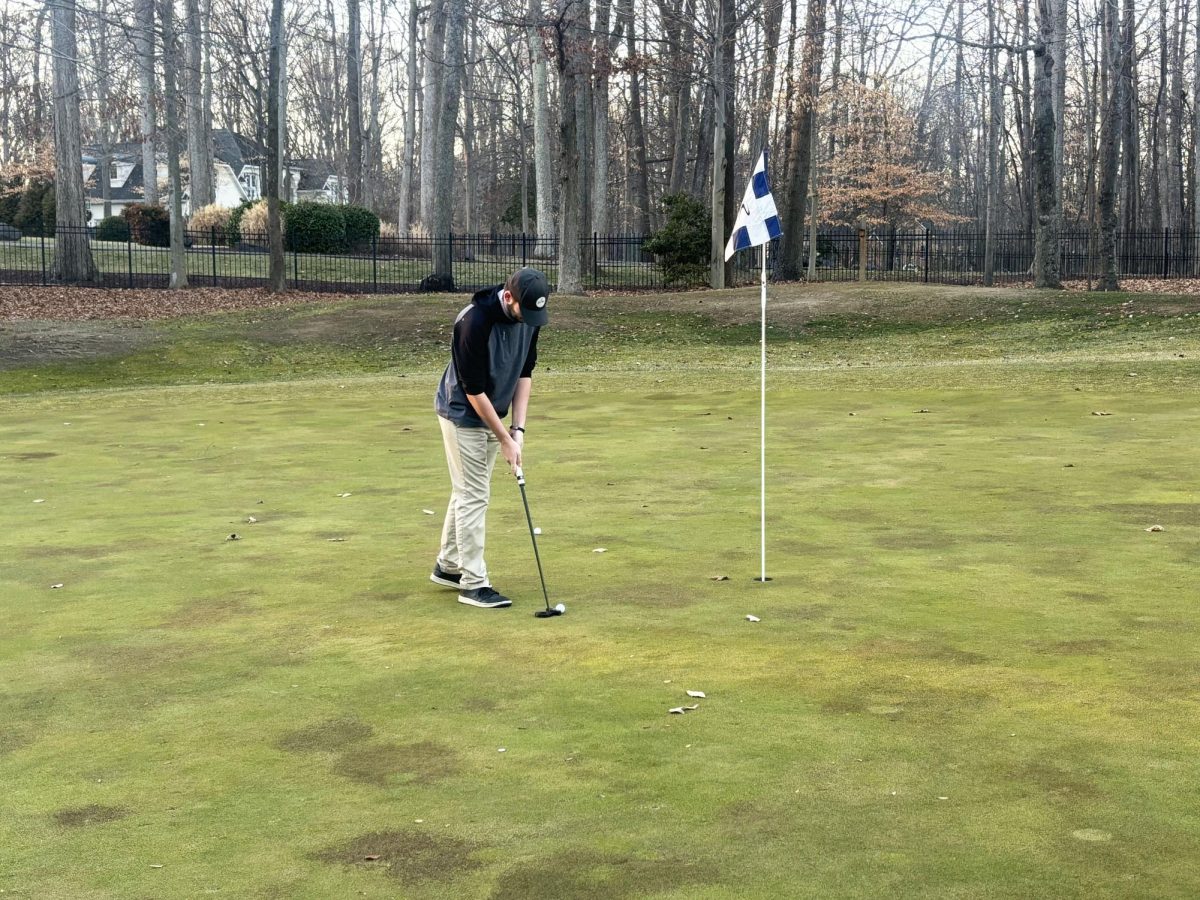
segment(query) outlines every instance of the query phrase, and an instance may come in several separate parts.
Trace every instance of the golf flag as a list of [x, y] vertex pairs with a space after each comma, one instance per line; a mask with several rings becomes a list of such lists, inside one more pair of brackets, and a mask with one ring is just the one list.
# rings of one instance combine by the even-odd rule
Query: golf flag
[[744, 195], [733, 230], [726, 247], [725, 260], [729, 260], [735, 252], [749, 247], [763, 245], [782, 234], [776, 206], [769, 188], [767, 173], [767, 154], [765, 149], [760, 156]]

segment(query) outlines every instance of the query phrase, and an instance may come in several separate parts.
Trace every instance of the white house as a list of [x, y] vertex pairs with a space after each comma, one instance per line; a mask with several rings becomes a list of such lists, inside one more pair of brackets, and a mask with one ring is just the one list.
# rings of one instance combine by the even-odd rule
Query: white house
[[[225, 129], [216, 129], [213, 133], [213, 163], [215, 204], [234, 209], [245, 201], [255, 201], [261, 198], [265, 183], [265, 150], [249, 139]], [[298, 200], [337, 203], [346, 202], [345, 192], [331, 164], [322, 160], [286, 160], [285, 167], [285, 196]], [[112, 147], [109, 174], [111, 215], [118, 215], [130, 204], [144, 201], [145, 193], [141, 143], [131, 142]], [[104, 216], [104, 206], [98, 179], [101, 158], [99, 147], [85, 147], [82, 164], [90, 223], [98, 223]], [[159, 152], [156, 161], [156, 174], [160, 197], [165, 197], [169, 188], [165, 153]], [[185, 177], [182, 201], [185, 216], [191, 213], [190, 196]]]

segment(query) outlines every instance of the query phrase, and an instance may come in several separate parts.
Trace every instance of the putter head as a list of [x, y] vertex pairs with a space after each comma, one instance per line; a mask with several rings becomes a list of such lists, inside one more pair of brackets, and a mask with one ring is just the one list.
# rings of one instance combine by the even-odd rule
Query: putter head
[[548, 609], [543, 609], [535, 611], [534, 616], [538, 618], [549, 618], [563, 615], [564, 610], [557, 608], [550, 608]]

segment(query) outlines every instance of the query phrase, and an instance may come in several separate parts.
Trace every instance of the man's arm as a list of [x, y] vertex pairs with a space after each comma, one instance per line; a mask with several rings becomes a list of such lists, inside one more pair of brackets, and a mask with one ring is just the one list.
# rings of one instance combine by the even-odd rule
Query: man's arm
[[[518, 380], [511, 406], [511, 421], [513, 426], [524, 427], [526, 423], [529, 399], [530, 399], [532, 379], [528, 377], [522, 377]], [[515, 435], [517, 440], [523, 444], [523, 432], [517, 431]]]
[[[514, 469], [521, 466], [521, 447], [505, 427], [486, 392], [478, 394], [466, 394], [468, 400], [478, 416], [487, 425], [500, 441], [501, 452], [506, 462]], [[528, 398], [528, 390], [526, 390], [526, 402]]]

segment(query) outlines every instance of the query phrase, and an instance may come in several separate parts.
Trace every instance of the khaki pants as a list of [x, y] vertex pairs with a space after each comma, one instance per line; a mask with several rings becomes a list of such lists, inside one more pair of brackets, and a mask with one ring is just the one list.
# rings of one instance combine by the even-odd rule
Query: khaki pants
[[490, 480], [500, 443], [489, 428], [460, 427], [439, 416], [452, 486], [452, 491], [445, 518], [437, 564], [444, 572], [461, 574], [460, 589], [469, 590], [490, 585], [484, 557], [486, 514], [490, 497]]

